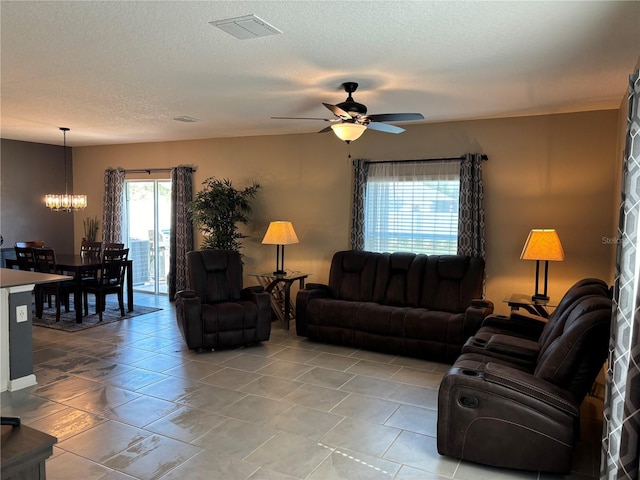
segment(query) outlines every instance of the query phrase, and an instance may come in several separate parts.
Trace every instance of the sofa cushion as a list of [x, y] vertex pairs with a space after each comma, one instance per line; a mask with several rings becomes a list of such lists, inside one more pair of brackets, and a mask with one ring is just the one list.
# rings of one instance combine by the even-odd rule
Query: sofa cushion
[[417, 307], [419, 303], [420, 294], [427, 260], [427, 255], [400, 252], [391, 254], [382, 254], [378, 260], [378, 264], [374, 297], [374, 301], [383, 305]]
[[484, 266], [484, 260], [480, 258], [454, 255], [441, 255], [439, 256], [428, 256], [427, 262], [420, 300], [420, 306], [429, 309], [457, 313], [464, 311], [473, 299], [482, 298], [482, 290]]
[[329, 287], [333, 298], [344, 300], [359, 301], [372, 301], [373, 299], [375, 281], [378, 260], [381, 254], [368, 252], [356, 251], [342, 251], [335, 254], [332, 260], [330, 272]]

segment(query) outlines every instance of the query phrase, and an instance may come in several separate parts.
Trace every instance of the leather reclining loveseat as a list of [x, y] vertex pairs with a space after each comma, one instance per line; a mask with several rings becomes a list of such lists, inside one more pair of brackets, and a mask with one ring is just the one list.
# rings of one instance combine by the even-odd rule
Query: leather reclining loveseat
[[444, 377], [439, 388], [437, 435], [437, 447], [440, 454], [498, 467], [565, 473], [570, 471], [575, 444], [579, 437], [579, 419], [580, 405], [591, 388], [607, 356], [612, 312], [611, 291], [605, 283], [596, 279], [584, 279], [574, 285], [565, 295], [546, 323], [513, 312], [509, 317], [489, 316], [476, 335], [468, 340], [463, 348], [463, 353]]
[[307, 337], [311, 340], [345, 345], [388, 353], [404, 355], [453, 363], [458, 356], [465, 341], [477, 331], [485, 317], [493, 312], [493, 302], [482, 300], [484, 269], [484, 262], [481, 258], [453, 255], [430, 256], [410, 253], [379, 253], [359, 251], [341, 251], [333, 254], [328, 285], [308, 283], [305, 289], [299, 291], [296, 300], [296, 329], [298, 335]]

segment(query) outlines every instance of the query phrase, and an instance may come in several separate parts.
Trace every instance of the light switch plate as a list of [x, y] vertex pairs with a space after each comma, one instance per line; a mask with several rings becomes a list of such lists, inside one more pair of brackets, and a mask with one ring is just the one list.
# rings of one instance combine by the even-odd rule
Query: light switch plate
[[16, 320], [19, 324], [21, 322], [25, 322], [28, 320], [28, 316], [27, 305], [19, 305], [17, 306], [16, 307]]

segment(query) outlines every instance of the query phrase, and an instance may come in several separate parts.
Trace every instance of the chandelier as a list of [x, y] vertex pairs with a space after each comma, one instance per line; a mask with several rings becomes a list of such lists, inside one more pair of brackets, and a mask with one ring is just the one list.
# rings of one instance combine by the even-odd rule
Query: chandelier
[[47, 194], [45, 197], [45, 205], [53, 211], [59, 211], [70, 212], [84, 209], [87, 205], [87, 195], [70, 194], [68, 193], [67, 164], [67, 157], [66, 134], [70, 129], [65, 127], [60, 127], [60, 129], [63, 133], [64, 141], [64, 167], [65, 189], [65, 194]]

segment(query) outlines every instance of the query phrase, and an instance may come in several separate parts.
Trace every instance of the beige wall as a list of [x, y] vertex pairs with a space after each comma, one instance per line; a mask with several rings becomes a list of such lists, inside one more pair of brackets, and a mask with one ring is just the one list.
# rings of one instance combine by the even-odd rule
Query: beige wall
[[275, 262], [275, 247], [261, 245], [260, 241], [270, 220], [291, 220], [301, 242], [286, 248], [286, 268], [315, 273], [308, 281], [326, 282], [332, 253], [349, 247], [349, 235], [352, 173], [348, 152], [355, 158], [378, 160], [458, 156], [467, 152], [485, 153], [490, 157], [484, 168], [487, 250], [487, 297], [495, 302], [498, 312], [507, 312], [502, 300], [507, 292], [533, 293], [535, 263], [519, 260], [520, 252], [530, 228], [557, 228], [565, 249], [566, 261], [550, 264], [550, 294], [559, 296], [576, 280], [590, 275], [612, 282], [614, 244], [602, 239], [614, 238], [615, 192], [619, 179], [617, 147], [618, 110], [417, 125], [407, 125], [405, 134], [393, 135], [370, 131], [349, 147], [329, 133], [216, 139], [191, 141], [74, 148], [74, 177], [76, 186], [89, 194], [89, 205], [84, 216], [75, 215], [76, 244], [82, 235], [82, 218], [101, 214], [104, 168], [120, 166], [129, 169], [168, 167], [184, 164], [196, 166], [196, 189], [209, 176], [231, 179], [236, 187], [244, 187], [255, 179], [263, 186], [254, 202], [253, 221], [245, 232], [251, 236], [244, 241], [245, 273], [271, 271]]

